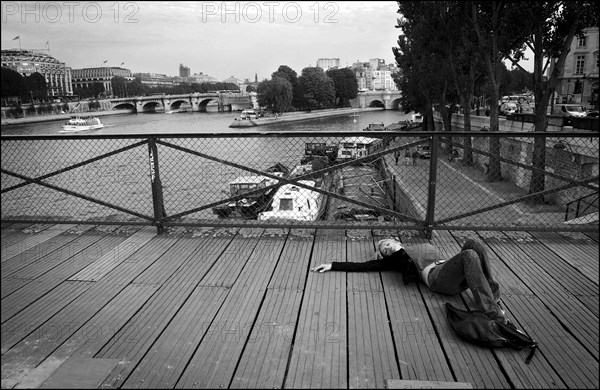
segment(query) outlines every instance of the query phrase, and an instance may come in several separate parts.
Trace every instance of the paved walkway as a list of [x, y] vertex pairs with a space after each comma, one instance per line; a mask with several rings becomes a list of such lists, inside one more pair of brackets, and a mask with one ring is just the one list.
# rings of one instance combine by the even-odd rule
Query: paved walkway
[[[443, 220], [479, 210], [512, 200], [527, 195], [525, 190], [508, 181], [488, 182], [485, 173], [476, 167], [464, 165], [461, 161], [450, 162], [447, 154], [439, 148], [438, 155], [436, 193], [436, 202], [434, 211], [436, 220]], [[474, 222], [480, 226], [488, 224], [515, 225], [547, 224], [551, 226], [562, 225], [564, 218], [564, 212], [561, 207], [554, 205], [534, 205], [523, 202], [514, 204], [448, 222], [453, 225]], [[429, 181], [430, 159], [417, 159], [416, 165], [412, 165], [412, 158], [407, 166], [402, 150], [397, 166], [392, 153], [385, 156], [389, 169], [394, 172], [401, 187], [408, 189], [412, 199], [416, 204], [422, 218], [426, 216]], [[403, 138], [393, 142], [389, 145], [393, 147], [415, 141], [417, 139]]]

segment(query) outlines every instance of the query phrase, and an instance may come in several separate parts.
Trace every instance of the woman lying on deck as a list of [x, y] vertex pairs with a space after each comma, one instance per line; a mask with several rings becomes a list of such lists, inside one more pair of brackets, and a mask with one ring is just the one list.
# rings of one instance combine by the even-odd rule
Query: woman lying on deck
[[340, 271], [397, 271], [401, 273], [405, 284], [420, 280], [434, 292], [446, 295], [454, 295], [470, 289], [476, 306], [476, 310], [484, 311], [504, 323], [511, 323], [505, 318], [505, 313], [500, 304], [500, 297], [499, 284], [493, 280], [486, 250], [483, 244], [471, 239], [467, 240], [458, 254], [447, 260], [441, 258], [436, 248], [430, 244], [421, 244], [405, 247], [399, 241], [392, 239], [383, 239], [378, 242], [377, 259], [364, 262], [333, 262], [329, 264], [322, 264], [312, 269], [313, 272]]

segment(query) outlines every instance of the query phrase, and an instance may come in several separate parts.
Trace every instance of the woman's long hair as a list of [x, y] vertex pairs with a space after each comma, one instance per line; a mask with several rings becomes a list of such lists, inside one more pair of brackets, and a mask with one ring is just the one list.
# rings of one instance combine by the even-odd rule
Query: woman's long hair
[[399, 269], [402, 274], [404, 285], [414, 281], [419, 282], [419, 272], [414, 262], [404, 249], [402, 248], [395, 254], [395, 258], [397, 255], [400, 266]]

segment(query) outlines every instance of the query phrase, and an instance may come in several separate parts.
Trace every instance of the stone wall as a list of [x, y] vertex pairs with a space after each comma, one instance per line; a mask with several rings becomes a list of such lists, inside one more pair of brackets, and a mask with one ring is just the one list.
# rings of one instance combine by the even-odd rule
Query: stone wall
[[[562, 118], [549, 118], [548, 132], [557, 132], [556, 138], [548, 138], [546, 150], [546, 171], [557, 175], [575, 180], [581, 180], [599, 175], [598, 137], [596, 132], [596, 138], [568, 138], [568, 132], [578, 129], [562, 127]], [[534, 137], [501, 137], [500, 142], [500, 153], [503, 158], [528, 166], [532, 165], [533, 145]], [[507, 163], [501, 162], [501, 169], [502, 180], [507, 180], [527, 191], [531, 176], [531, 170]], [[591, 190], [580, 187], [575, 187], [545, 196], [547, 201], [564, 206], [568, 202], [591, 193]], [[529, 132], [533, 131], [533, 124], [500, 119], [500, 132], [505, 131], [514, 132], [518, 131]], [[471, 116], [471, 131], [480, 131], [485, 127], [489, 128], [489, 117]], [[473, 148], [488, 152], [489, 138], [473, 137], [472, 142]], [[486, 172], [489, 157], [475, 153], [473, 157], [475, 166]], [[454, 114], [452, 122], [452, 129], [456, 131], [464, 131], [463, 122], [464, 116], [460, 114]], [[566, 181], [547, 176], [545, 188], [550, 189], [567, 184]], [[436, 122], [436, 131], [443, 131], [443, 125], [438, 113], [435, 118]], [[555, 147], [560, 139], [568, 145], [560, 150]]]

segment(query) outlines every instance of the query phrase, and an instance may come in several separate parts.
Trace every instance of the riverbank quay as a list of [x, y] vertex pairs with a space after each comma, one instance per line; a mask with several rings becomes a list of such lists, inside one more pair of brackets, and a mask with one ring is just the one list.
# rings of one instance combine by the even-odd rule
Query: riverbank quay
[[93, 111], [77, 113], [67, 113], [47, 115], [31, 116], [26, 117], [22, 118], [2, 118], [1, 125], [11, 125], [33, 123], [37, 123], [61, 121], [65, 121], [69, 119], [74, 115], [81, 116], [96, 116], [98, 117], [114, 115], [123, 115], [133, 113], [129, 110], [113, 110], [109, 111]]
[[397, 236], [406, 246], [426, 241], [418, 231], [405, 230], [196, 228], [170, 228], [160, 237], [151, 227], [115, 225], [2, 224], [2, 388], [178, 388], [400, 388], [404, 385], [487, 388], [598, 388], [598, 235], [551, 232], [442, 231], [429, 240], [448, 256], [457, 253], [467, 238], [477, 238], [485, 244], [509, 319], [540, 343], [530, 364], [525, 364], [526, 352], [507, 348], [491, 350], [466, 343], [451, 332], [444, 315], [444, 302], [463, 308], [472, 306], [469, 292], [453, 297], [433, 294], [421, 284], [404, 285], [397, 273], [312, 273], [311, 268], [330, 261], [362, 261], [372, 258], [377, 239]]
[[314, 119], [338, 116], [351, 115], [361, 112], [378, 111], [382, 108], [340, 108], [338, 109], [315, 110], [310, 112], [288, 112], [276, 117], [262, 117], [255, 119], [247, 119], [235, 118], [229, 127], [232, 128], [240, 128], [264, 126], [268, 125], [292, 122]]

